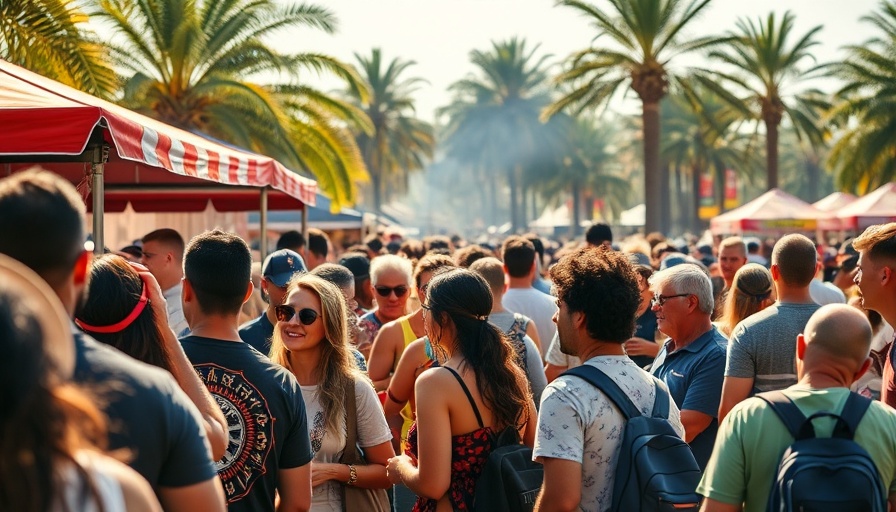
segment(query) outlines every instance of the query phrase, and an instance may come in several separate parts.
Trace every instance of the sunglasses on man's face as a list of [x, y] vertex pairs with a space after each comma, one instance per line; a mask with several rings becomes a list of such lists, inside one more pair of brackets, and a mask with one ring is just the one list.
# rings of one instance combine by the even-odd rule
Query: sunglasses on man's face
[[288, 322], [298, 315], [298, 319], [301, 324], [307, 326], [313, 324], [320, 315], [315, 310], [308, 308], [303, 308], [297, 312], [295, 308], [289, 305], [281, 305], [275, 307], [275, 314], [278, 321], [283, 322]]
[[408, 292], [409, 288], [405, 285], [400, 285], [395, 287], [379, 286], [379, 285], [374, 287], [376, 291], [379, 295], [383, 297], [388, 297], [393, 291], [398, 298], [402, 297]]

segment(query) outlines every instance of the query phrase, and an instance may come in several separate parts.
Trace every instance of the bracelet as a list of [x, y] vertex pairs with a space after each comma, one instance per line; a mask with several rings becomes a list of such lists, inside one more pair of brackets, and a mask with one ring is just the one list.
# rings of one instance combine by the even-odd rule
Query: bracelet
[[402, 401], [397, 398], [391, 391], [390, 389], [387, 389], [386, 392], [389, 399], [398, 404], [406, 403], [408, 401]]
[[355, 466], [351, 464], [348, 464], [349, 471], [350, 475], [349, 479], [346, 483], [346, 485], [353, 486], [357, 481], [357, 472]]

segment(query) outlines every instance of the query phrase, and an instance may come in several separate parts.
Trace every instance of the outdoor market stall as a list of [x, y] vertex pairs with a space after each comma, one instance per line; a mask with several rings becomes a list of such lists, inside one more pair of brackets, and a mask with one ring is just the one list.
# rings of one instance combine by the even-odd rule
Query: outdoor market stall
[[791, 232], [810, 232], [815, 231], [818, 219], [823, 216], [822, 212], [810, 204], [778, 189], [772, 189], [750, 202], [711, 219], [710, 230], [715, 235], [738, 235], [749, 234], [772, 235], [781, 235]]
[[860, 232], [872, 225], [896, 221], [896, 183], [890, 182], [844, 206], [833, 213], [830, 219], [822, 223], [822, 229]]
[[265, 230], [267, 209], [303, 210], [305, 205], [315, 205], [316, 181], [299, 176], [273, 159], [224, 145], [149, 118], [0, 60], [0, 176], [10, 174], [37, 163], [63, 176], [78, 187], [93, 212], [93, 234], [97, 252], [103, 251], [103, 211], [123, 211], [129, 202], [135, 211], [203, 211], [211, 202], [218, 211], [240, 211], [261, 210], [261, 230]]

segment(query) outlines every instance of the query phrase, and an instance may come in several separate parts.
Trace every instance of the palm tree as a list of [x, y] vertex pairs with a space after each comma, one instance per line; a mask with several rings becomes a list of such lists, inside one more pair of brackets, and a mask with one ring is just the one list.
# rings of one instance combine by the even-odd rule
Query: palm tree
[[592, 46], [576, 53], [571, 57], [568, 68], [557, 77], [557, 82], [569, 85], [570, 91], [550, 106], [544, 113], [547, 117], [568, 108], [577, 113], [587, 109], [602, 108], [622, 89], [632, 88], [642, 103], [642, 124], [645, 180], [646, 231], [658, 230], [661, 225], [661, 197], [663, 193], [660, 160], [660, 101], [667, 93], [670, 85], [678, 79], [668, 71], [670, 60], [681, 53], [697, 50], [721, 42], [719, 38], [707, 37], [685, 40], [681, 32], [708, 4], [710, 0], [605, 0], [610, 9], [603, 9], [581, 0], [560, 0], [558, 4], [574, 8], [589, 17], [599, 34]]
[[712, 174], [718, 186], [713, 192], [716, 204], [722, 203], [722, 195], [726, 169], [733, 169], [742, 177], [752, 179], [761, 166], [753, 149], [755, 136], [740, 130], [741, 120], [739, 114], [715, 95], [703, 88], [697, 87], [669, 97], [663, 103], [662, 159], [665, 164], [679, 171], [678, 180], [686, 176], [690, 178], [691, 205], [688, 223], [691, 230], [696, 233], [705, 227], [699, 218], [700, 202], [699, 186], [701, 174]]
[[837, 188], [863, 194], [896, 179], [896, 70], [893, 59], [896, 54], [896, 3], [890, 1], [882, 4], [879, 11], [862, 18], [863, 22], [871, 24], [878, 33], [863, 44], [847, 47], [849, 57], [836, 68], [837, 75], [847, 83], [836, 95], [839, 100], [832, 113], [833, 120], [845, 129], [831, 150], [828, 161], [837, 178]]
[[471, 51], [471, 60], [479, 72], [453, 84], [449, 87], [454, 93], [454, 101], [440, 112], [449, 116], [446, 143], [447, 154], [462, 164], [490, 174], [490, 179], [494, 180], [496, 171], [506, 176], [510, 191], [511, 222], [515, 230], [522, 226], [519, 198], [520, 184], [523, 171], [552, 146], [557, 148], [563, 137], [553, 124], [546, 125], [539, 120], [539, 113], [550, 101], [548, 96], [547, 55], [536, 58], [538, 44], [529, 52], [525, 40], [515, 38], [502, 42], [493, 42], [491, 51]]
[[348, 92], [351, 100], [366, 112], [373, 126], [372, 135], [361, 131], [355, 136], [371, 178], [371, 188], [374, 210], [379, 212], [387, 192], [406, 192], [409, 172], [423, 169], [426, 159], [432, 159], [435, 142], [432, 126], [416, 117], [412, 94], [423, 80], [419, 78], [402, 79], [402, 72], [416, 63], [396, 58], [384, 66], [380, 49], [374, 48], [369, 58], [355, 53], [356, 58], [370, 96], [365, 100], [357, 89]]
[[616, 141], [618, 134], [610, 124], [601, 123], [592, 116], [582, 115], [569, 122], [569, 132], [566, 139], [568, 144], [564, 149], [561, 160], [555, 164], [553, 173], [541, 173], [542, 180], [534, 182], [541, 194], [548, 199], [556, 200], [569, 198], [571, 202], [571, 236], [579, 236], [583, 203], [586, 211], [590, 211], [590, 199], [602, 199], [613, 217], [617, 216], [628, 204], [632, 189], [631, 182], [617, 170]]
[[94, 33], [89, 31], [86, 26], [88, 18], [75, 0], [4, 0], [0, 5], [0, 57], [45, 76], [97, 96], [108, 98], [116, 91], [118, 85], [116, 76], [103, 46]]
[[[311, 27], [332, 33], [337, 20], [324, 8], [307, 4], [284, 4], [270, 0], [159, 0], [150, 2], [126, 0], [98, 0], [100, 9], [96, 13], [113, 27], [118, 37], [112, 49], [121, 67], [129, 72], [124, 89], [123, 104], [153, 117], [191, 131], [196, 131], [275, 158], [294, 169], [312, 173], [318, 181], [321, 189], [331, 197], [334, 208], [354, 202], [357, 183], [367, 179], [364, 163], [349, 126], [353, 124], [369, 130], [371, 125], [361, 109], [299, 82], [301, 71], [333, 72], [364, 97], [365, 91], [355, 70], [330, 56], [306, 53], [282, 54], [266, 41], [280, 30]], [[263, 78], [274, 76], [274, 83], [262, 83]]]
[[[789, 10], [777, 25], [775, 13], [769, 14], [765, 22], [740, 19], [727, 48], [713, 51], [709, 55], [734, 69], [732, 73], [713, 71], [714, 75], [746, 91], [746, 97], [740, 98], [730, 92], [725, 86], [706, 76], [702, 76], [702, 82], [741, 111], [744, 116], [762, 123], [765, 129], [766, 147], [767, 189], [778, 188], [778, 160], [779, 128], [785, 117], [789, 119], [799, 139], [806, 136], [812, 145], [823, 145], [826, 133], [821, 121], [821, 112], [829, 106], [821, 93], [815, 89], [796, 94], [788, 94], [787, 89], [795, 84], [819, 77], [829, 66], [825, 64], [816, 65], [811, 49], [819, 43], [814, 37], [823, 27], [816, 26], [789, 46], [795, 19]], [[807, 61], [814, 64], [807, 69], [802, 64]]]

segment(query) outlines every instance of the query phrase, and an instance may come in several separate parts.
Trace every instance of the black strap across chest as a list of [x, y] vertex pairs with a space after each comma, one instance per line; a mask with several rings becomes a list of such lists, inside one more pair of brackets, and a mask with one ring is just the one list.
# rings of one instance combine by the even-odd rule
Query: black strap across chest
[[484, 426], [480, 412], [475, 402], [471, 393], [465, 383], [461, 377], [454, 369], [447, 366], [442, 367], [449, 370], [461, 386], [469, 401], [472, 407], [478, 423], [479, 428], [484, 428]]

